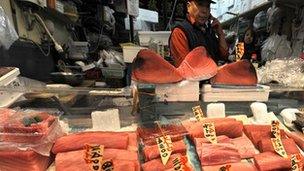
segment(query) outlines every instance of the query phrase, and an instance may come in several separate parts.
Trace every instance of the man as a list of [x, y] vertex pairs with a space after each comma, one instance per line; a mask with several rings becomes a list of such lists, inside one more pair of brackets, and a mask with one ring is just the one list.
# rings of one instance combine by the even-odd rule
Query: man
[[169, 40], [171, 56], [172, 56], [174, 61], [175, 67], [178, 67], [182, 62], [188, 53], [196, 47], [200, 46], [204, 46], [209, 54], [216, 63], [220, 61], [225, 61], [229, 54], [228, 51], [228, 47], [225, 40], [225, 36], [222, 28], [218, 20], [210, 14], [210, 4], [215, 2], [211, 0], [189, 0], [187, 4], [187, 19], [180, 23], [178, 23], [172, 32]]

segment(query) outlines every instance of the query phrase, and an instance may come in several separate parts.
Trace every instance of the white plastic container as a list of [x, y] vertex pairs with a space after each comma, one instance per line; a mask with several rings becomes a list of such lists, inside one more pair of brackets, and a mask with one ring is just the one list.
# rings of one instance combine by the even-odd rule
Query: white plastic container
[[108, 109], [110, 110], [102, 111], [95, 111], [91, 113], [92, 122], [93, 128], [93, 130], [100, 131], [116, 131], [120, 129], [120, 123], [119, 114], [119, 110], [117, 109]]
[[171, 31], [154, 31], [156, 32], [150, 31], [140, 31], [138, 32], [140, 44], [142, 46], [147, 46], [149, 45], [149, 41], [152, 39], [153, 39], [162, 43], [162, 45], [168, 45], [168, 41], [171, 33]]
[[267, 122], [267, 113], [268, 115], [267, 109], [267, 105], [264, 103], [259, 102], [255, 102], [250, 105], [251, 111], [252, 111], [255, 122], [259, 123], [263, 123]]
[[210, 118], [224, 118], [225, 116], [225, 104], [223, 103], [211, 103], [207, 105], [207, 117]]
[[134, 59], [137, 55], [139, 51], [143, 49], [147, 49], [147, 48], [139, 46], [123, 46], [123, 54], [124, 62], [127, 63], [132, 63]]

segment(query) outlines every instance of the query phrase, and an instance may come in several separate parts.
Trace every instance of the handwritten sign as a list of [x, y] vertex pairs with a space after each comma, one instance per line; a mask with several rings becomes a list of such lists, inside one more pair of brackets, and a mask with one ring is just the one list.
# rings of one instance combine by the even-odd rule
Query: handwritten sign
[[200, 106], [196, 106], [192, 108], [192, 110], [196, 119], [198, 119], [196, 120], [200, 122], [204, 119], [204, 115]]
[[295, 155], [291, 155], [291, 163], [292, 165], [291, 170], [294, 171], [300, 171], [301, 170], [299, 164], [299, 163], [301, 160], [301, 156], [298, 154], [293, 154]]
[[164, 135], [166, 136], [163, 136], [156, 138], [156, 140], [160, 154], [163, 165], [166, 165], [170, 157], [173, 150], [172, 149], [173, 146], [172, 143], [171, 137], [168, 135]]
[[203, 125], [203, 129], [205, 138], [209, 140], [212, 144], [216, 144], [217, 143], [217, 139], [216, 134], [214, 123], [204, 123]]
[[114, 166], [112, 161], [111, 160], [107, 160], [103, 161], [104, 146], [102, 145], [92, 145], [86, 144], [84, 148], [85, 148], [85, 154], [84, 159], [89, 166], [90, 170], [97, 171], [110, 171], [114, 170]]
[[279, 121], [275, 120], [277, 121], [273, 120], [275, 121], [272, 121], [271, 126], [271, 132], [274, 136], [276, 138], [282, 138], [280, 136]]
[[236, 46], [236, 61], [242, 60], [240, 59], [243, 57], [244, 53], [244, 42], [239, 42]]
[[188, 165], [188, 158], [185, 156], [180, 156], [182, 157], [178, 157], [173, 160], [174, 171], [191, 171], [191, 169]]
[[280, 138], [271, 138], [271, 141], [275, 151], [281, 156], [285, 158], [288, 158], [287, 154], [283, 146], [283, 144]]

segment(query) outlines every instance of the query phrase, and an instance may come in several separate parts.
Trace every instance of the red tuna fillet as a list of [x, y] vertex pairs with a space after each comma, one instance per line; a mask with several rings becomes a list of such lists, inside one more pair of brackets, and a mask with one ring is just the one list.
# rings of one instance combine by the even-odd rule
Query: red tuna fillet
[[[282, 171], [286, 171], [291, 169], [291, 162], [290, 158], [284, 158], [275, 153], [271, 152], [263, 152], [265, 153], [261, 153], [254, 156], [254, 161], [256, 166], [259, 170], [260, 171], [277, 171], [281, 170]], [[302, 161], [303, 163], [303, 159], [302, 157]]]
[[[113, 160], [114, 168], [115, 171], [139, 171], [140, 169], [137, 153], [135, 152], [131, 152], [126, 150], [112, 149], [105, 149], [104, 151], [104, 155], [103, 160], [111, 159]], [[55, 163], [56, 167], [56, 171], [82, 171], [89, 170], [88, 164], [86, 163], [84, 158], [85, 154], [85, 150], [79, 150], [77, 151], [73, 151], [61, 153], [58, 153], [56, 156]]]
[[219, 171], [224, 170], [220, 168], [225, 168], [227, 165], [229, 168], [229, 170], [234, 171], [258, 171], [256, 167], [253, 164], [249, 163], [241, 162], [237, 162], [239, 163], [228, 163], [224, 165], [205, 166], [201, 168], [205, 171]]
[[207, 143], [203, 143], [202, 142], [201, 147], [197, 147], [197, 152], [201, 162], [201, 166], [216, 165], [228, 163], [240, 162], [241, 161], [241, 157], [238, 152], [238, 150], [233, 144], [229, 143], [219, 143], [215, 144]]
[[[289, 154], [296, 154], [300, 153], [300, 152], [297, 147], [295, 142], [291, 139], [282, 139], [282, 141], [284, 148], [288, 155]], [[275, 152], [274, 148], [270, 139], [268, 138], [266, 139], [262, 139], [262, 140], [258, 142], [258, 148], [260, 151], [261, 152]]]
[[129, 137], [128, 140], [128, 148], [126, 148], [130, 151], [133, 151], [137, 152], [138, 150], [138, 137], [136, 132], [128, 132]]
[[50, 163], [50, 158], [45, 156], [43, 156], [33, 151], [0, 151], [0, 170], [3, 171], [10, 171], [14, 170], [23, 171], [45, 171], [48, 167]]
[[53, 147], [52, 151], [54, 154], [71, 151], [83, 149], [84, 145], [87, 144], [95, 144], [104, 145], [106, 149], [107, 148], [123, 149], [127, 149], [128, 147], [128, 133], [116, 132], [84, 132], [80, 133], [72, 134], [57, 139]]
[[[155, 145], [156, 143], [155, 137], [156, 138], [162, 136], [162, 134], [158, 127], [157, 128], [156, 124], [150, 127], [138, 127], [137, 130], [139, 136], [142, 140], [145, 146], [146, 145]], [[184, 137], [184, 135], [187, 135], [187, 130], [181, 125], [161, 125], [162, 130], [166, 135], [170, 135], [171, 137], [172, 142], [182, 140]]]
[[[204, 138], [195, 138], [194, 141], [195, 146], [198, 148], [200, 148], [203, 143], [210, 143], [210, 141], [208, 139]], [[224, 135], [220, 136], [217, 137], [217, 142], [220, 143], [232, 143], [231, 139], [228, 137]]]
[[151, 50], [147, 49], [143, 49], [138, 53], [132, 64], [132, 79], [139, 82], [153, 83], [158, 84], [169, 83], [173, 83], [181, 81], [183, 78], [176, 70], [176, 68], [168, 62], [162, 57], [158, 54]]
[[253, 65], [249, 61], [245, 60], [240, 60], [240, 61], [229, 64], [226, 65], [219, 69], [218, 72], [215, 77], [211, 78], [211, 84], [230, 85], [235, 85], [250, 86], [254, 86], [258, 83], [256, 71]]
[[[155, 145], [151, 146], [145, 146], [143, 151], [144, 151], [145, 160], [148, 161], [152, 160], [153, 159], [160, 158], [160, 154], [159, 152], [158, 145]], [[179, 153], [180, 153], [184, 154], [186, 151], [186, 146], [183, 140], [178, 141], [174, 142], [173, 143], [173, 149], [172, 154]]]
[[[217, 136], [224, 135], [228, 136], [230, 138], [234, 138], [242, 136], [243, 132], [243, 126], [242, 122], [236, 120], [232, 118], [215, 118], [211, 119], [207, 118], [208, 119], [204, 119], [203, 122], [204, 123], [210, 122], [215, 124], [216, 134]], [[183, 123], [184, 127], [185, 127], [192, 138], [200, 138], [204, 137], [204, 135], [202, 127], [202, 123], [198, 122], [187, 121]]]
[[232, 139], [232, 142], [236, 147], [237, 148], [240, 155], [242, 159], [248, 158], [252, 158], [256, 153], [258, 153], [253, 144], [247, 136], [243, 134], [243, 136], [241, 137], [236, 138]]
[[[270, 125], [245, 125], [244, 128], [244, 132], [247, 136], [252, 142], [255, 146], [257, 149], [258, 147], [258, 142], [263, 139], [266, 138], [270, 139], [270, 138], [274, 137], [271, 132], [271, 128]], [[280, 130], [281, 134], [281, 139], [285, 139], [286, 137], [285, 131], [284, 130]]]
[[285, 132], [289, 138], [292, 138], [301, 149], [302, 150], [304, 150], [304, 135], [302, 133], [292, 132]]
[[159, 171], [172, 170], [173, 167], [174, 169], [173, 160], [176, 159], [178, 157], [182, 157], [182, 155], [178, 153], [176, 154], [171, 155], [166, 165], [163, 165], [163, 164], [160, 158], [152, 160], [143, 164], [142, 165], [142, 170], [145, 171]]
[[207, 52], [205, 48], [206, 47], [200, 46], [194, 49], [189, 53], [187, 55], [180, 65], [177, 69], [177, 70], [185, 79], [190, 80], [194, 80], [196, 81], [209, 79], [217, 74], [217, 65], [213, 60], [207, 53]]

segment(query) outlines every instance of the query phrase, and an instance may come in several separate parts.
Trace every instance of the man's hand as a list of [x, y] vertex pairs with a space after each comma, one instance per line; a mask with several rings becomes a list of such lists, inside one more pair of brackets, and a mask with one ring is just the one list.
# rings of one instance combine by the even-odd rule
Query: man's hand
[[218, 35], [223, 34], [223, 30], [221, 25], [218, 19], [214, 17], [211, 15], [210, 18], [212, 21], [211, 25], [214, 30], [215, 30]]

